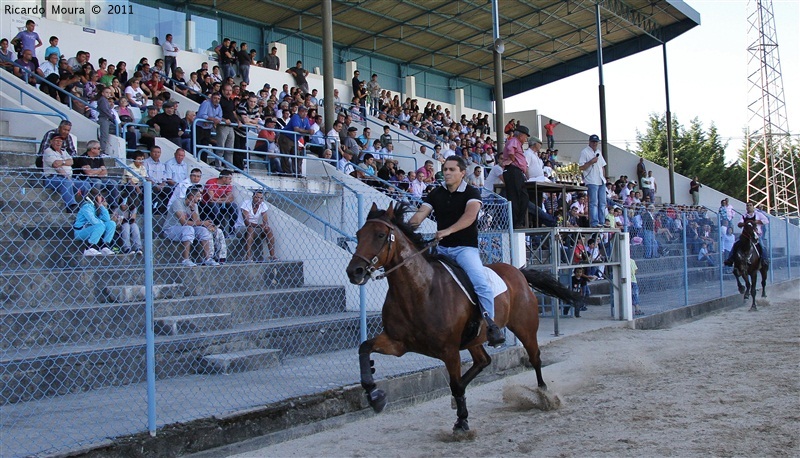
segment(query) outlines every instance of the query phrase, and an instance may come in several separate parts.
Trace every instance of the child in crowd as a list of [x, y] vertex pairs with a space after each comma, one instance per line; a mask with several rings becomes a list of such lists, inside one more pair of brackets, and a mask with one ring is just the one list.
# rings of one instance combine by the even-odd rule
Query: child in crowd
[[143, 255], [143, 246], [139, 228], [136, 222], [137, 218], [136, 206], [129, 207], [127, 199], [123, 199], [119, 207], [115, 209], [111, 219], [117, 224], [117, 231], [122, 241], [122, 253], [127, 254], [132, 252], [138, 255]]
[[636, 277], [636, 274], [638, 270], [638, 266], [634, 258], [630, 257], [630, 277], [632, 297], [632, 303], [634, 310], [634, 315], [643, 315], [644, 313], [639, 306], [639, 289]]
[[703, 242], [698, 253], [698, 261], [705, 263], [709, 266], [714, 266], [715, 264], [713, 258], [712, 259], [707, 248], [707, 243]]
[[[576, 318], [580, 317], [580, 311], [586, 311], [585, 300], [591, 293], [588, 284], [589, 282], [597, 278], [594, 276], [584, 274], [583, 268], [575, 268], [571, 280], [572, 291], [579, 294], [581, 299], [579, 304], [575, 305], [575, 316]], [[564, 313], [568, 315], [569, 308], [565, 306]]]

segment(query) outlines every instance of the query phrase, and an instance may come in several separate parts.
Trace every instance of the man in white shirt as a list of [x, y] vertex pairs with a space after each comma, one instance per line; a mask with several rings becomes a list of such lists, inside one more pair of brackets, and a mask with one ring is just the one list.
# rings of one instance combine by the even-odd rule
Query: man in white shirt
[[173, 187], [187, 179], [189, 174], [188, 164], [185, 160], [186, 151], [182, 148], [178, 148], [174, 153], [174, 157], [165, 163], [167, 176], [166, 180], [169, 185]]
[[533, 138], [528, 142], [529, 148], [524, 150], [524, 153], [527, 164], [526, 181], [535, 181], [540, 182], [547, 181], [543, 171], [543, 163], [539, 156], [541, 145], [540, 140]]
[[176, 58], [178, 54], [179, 48], [173, 44], [172, 40], [173, 36], [170, 34], [165, 35], [165, 41], [161, 44], [164, 54], [164, 73], [168, 78], [171, 74], [174, 79], [177, 66]]
[[264, 200], [264, 195], [262, 190], [257, 190], [253, 192], [252, 199], [244, 201], [240, 206], [240, 211], [235, 226], [237, 230], [246, 232], [246, 256], [245, 261], [250, 262], [253, 260], [252, 255], [252, 248], [253, 242], [256, 237], [263, 239], [265, 246], [264, 254], [268, 251], [269, 256], [263, 256], [263, 261], [273, 261], [277, 260], [275, 253], [275, 241], [273, 233], [268, 220], [268, 207]]
[[150, 152], [150, 156], [144, 161], [144, 165], [147, 171], [147, 179], [152, 185], [154, 212], [158, 214], [162, 214], [166, 212], [167, 208], [166, 204], [170, 197], [172, 192], [172, 188], [167, 181], [168, 176], [166, 163], [159, 160], [162, 152], [160, 146], [153, 146]]
[[605, 179], [603, 169], [606, 163], [600, 151], [598, 151], [600, 140], [598, 136], [593, 134], [589, 138], [589, 145], [581, 151], [580, 157], [578, 163], [580, 169], [583, 173], [584, 182], [588, 189], [589, 199], [589, 215], [591, 227], [603, 227], [603, 222], [605, 218], [606, 204], [606, 200]]

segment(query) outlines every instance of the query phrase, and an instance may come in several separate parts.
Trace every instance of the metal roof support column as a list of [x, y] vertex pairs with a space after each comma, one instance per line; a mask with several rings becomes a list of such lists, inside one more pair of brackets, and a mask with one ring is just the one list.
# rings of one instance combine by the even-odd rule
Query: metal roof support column
[[664, 74], [664, 78], [666, 98], [666, 115], [667, 137], [667, 141], [669, 176], [670, 204], [675, 204], [674, 169], [674, 159], [672, 133], [672, 124], [669, 93], [668, 78], [668, 70], [667, 59], [666, 42], [662, 42], [662, 47]]
[[[329, 132], [336, 118], [334, 110], [334, 92], [333, 39], [332, 6], [332, 0], [322, 0], [323, 24], [323, 32], [322, 36], [323, 48], [323, 96], [325, 133]], [[338, 157], [338, 153], [334, 152], [334, 158]]]
[[493, 50], [494, 66], [494, 81], [495, 103], [495, 117], [496, 147], [498, 152], [502, 152], [504, 147], [504, 111], [503, 88], [503, 73], [502, 58], [503, 46], [500, 37], [499, 12], [498, 0], [492, 0], [493, 28], [494, 42], [492, 46]]
[[[598, 2], [595, 6], [596, 25], [597, 33], [597, 56], [598, 62], [599, 84], [598, 88], [599, 92], [600, 123], [601, 125], [601, 149], [604, 159], [608, 162], [607, 128], [606, 117], [605, 91], [604, 86], [603, 65], [602, 42], [600, 3]], [[607, 177], [608, 171], [608, 166], [606, 165], [604, 173]]]

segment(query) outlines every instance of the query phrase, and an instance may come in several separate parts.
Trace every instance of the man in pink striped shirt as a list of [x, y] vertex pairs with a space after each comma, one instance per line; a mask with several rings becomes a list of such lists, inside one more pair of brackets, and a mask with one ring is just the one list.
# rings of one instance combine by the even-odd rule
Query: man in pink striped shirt
[[501, 163], [504, 168], [503, 179], [505, 184], [506, 198], [511, 202], [514, 228], [524, 228], [529, 196], [525, 187], [527, 168], [527, 162], [524, 154], [523, 145], [527, 143], [529, 136], [529, 129], [521, 125], [517, 125], [514, 130], [514, 135], [505, 142]]

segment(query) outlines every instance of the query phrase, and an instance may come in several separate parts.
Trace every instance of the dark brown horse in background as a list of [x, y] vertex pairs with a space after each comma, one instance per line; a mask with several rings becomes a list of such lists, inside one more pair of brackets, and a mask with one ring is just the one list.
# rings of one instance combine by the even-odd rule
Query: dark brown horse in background
[[[752, 304], [750, 310], [757, 311], [756, 298], [758, 273], [761, 272], [762, 298], [767, 298], [765, 289], [768, 267], [761, 262], [761, 257], [756, 246], [757, 245], [756, 224], [761, 222], [748, 220], [741, 224], [743, 229], [738, 242], [734, 250], [734, 259], [733, 272], [740, 293], [743, 293], [745, 302], [752, 295]], [[740, 275], [743, 279], [744, 285], [740, 282]]]
[[[368, 402], [375, 412], [381, 412], [387, 403], [386, 393], [376, 388], [370, 354], [374, 352], [399, 357], [410, 351], [444, 361], [449, 376], [451, 393], [455, 400], [458, 418], [453, 429], [456, 433], [469, 431], [465, 388], [492, 361], [482, 344], [486, 341], [485, 323], [479, 312], [441, 264], [428, 254], [421, 237], [403, 220], [408, 208], [404, 203], [380, 212], [374, 203], [367, 220], [357, 233], [358, 245], [347, 270], [350, 281], [358, 285], [364, 285], [376, 269], [385, 268], [389, 287], [382, 310], [383, 333], [360, 344], [359, 353], [361, 383], [367, 394]], [[571, 303], [576, 302], [573, 294], [550, 275], [532, 270], [522, 270], [503, 263], [488, 265], [505, 281], [508, 290], [495, 299], [495, 321], [500, 327], [507, 326], [522, 343], [535, 370], [539, 388], [545, 390], [546, 385], [542, 377], [540, 352], [537, 339], [539, 319], [537, 298], [531, 290], [531, 286], [545, 293]], [[461, 349], [468, 349], [474, 364], [462, 376], [460, 353]]]

